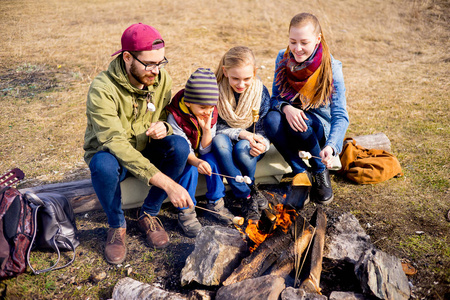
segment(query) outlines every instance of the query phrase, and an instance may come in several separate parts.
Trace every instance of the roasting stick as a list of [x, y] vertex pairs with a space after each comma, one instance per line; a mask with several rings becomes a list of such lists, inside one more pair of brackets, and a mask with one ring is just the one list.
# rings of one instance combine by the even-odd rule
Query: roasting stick
[[235, 179], [235, 177], [227, 175], [217, 173], [211, 172], [211, 174], [217, 175], [229, 178]]
[[244, 221], [244, 218], [240, 217], [234, 217], [232, 218], [230, 217], [215, 211], [211, 210], [198, 206], [195, 207], [206, 211], [220, 215], [231, 220], [232, 220], [233, 224], [239, 225], [243, 225]]

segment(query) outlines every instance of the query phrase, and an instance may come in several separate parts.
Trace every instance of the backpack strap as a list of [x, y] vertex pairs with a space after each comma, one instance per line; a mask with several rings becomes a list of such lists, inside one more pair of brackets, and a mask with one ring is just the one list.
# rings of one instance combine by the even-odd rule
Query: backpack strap
[[[58, 256], [57, 260], [51, 267], [44, 269], [39, 270], [35, 270], [31, 265], [30, 260], [30, 255], [33, 244], [34, 244], [37, 232], [37, 227], [36, 225], [33, 233], [31, 242], [27, 252], [27, 256], [26, 258], [28, 265], [34, 274], [36, 275], [47, 272], [64, 268], [68, 266], [74, 262], [76, 255], [75, 248], [72, 242], [67, 238], [63, 236], [59, 238], [65, 239], [68, 244], [73, 252], [72, 260], [62, 266], [57, 267], [60, 260], [60, 251], [58, 247], [54, 237], [51, 240], [53, 248], [56, 252]], [[33, 221], [37, 226], [37, 214], [40, 207], [45, 205], [43, 201], [35, 194], [30, 192], [26, 192], [25, 196], [30, 196], [27, 199], [32, 207], [32, 217]]]

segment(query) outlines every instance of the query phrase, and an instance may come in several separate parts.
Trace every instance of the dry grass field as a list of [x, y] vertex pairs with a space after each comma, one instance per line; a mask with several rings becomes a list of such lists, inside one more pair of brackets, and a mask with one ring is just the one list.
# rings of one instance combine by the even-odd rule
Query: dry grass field
[[[347, 137], [384, 132], [392, 142], [392, 150], [402, 165], [404, 177], [373, 185], [356, 185], [335, 175], [332, 180], [336, 196], [329, 208], [336, 211], [352, 211], [379, 248], [389, 253], [410, 261], [419, 271], [410, 278], [416, 299], [450, 299], [450, 222], [444, 218], [450, 207], [450, 54], [450, 3], [446, 0], [330, 0], [326, 1], [212, 0], [132, 1], [2, 0], [0, 7], [0, 116], [0, 174], [14, 167], [22, 168], [27, 177], [19, 187], [23, 187], [88, 178], [89, 172], [83, 160], [83, 138], [86, 121], [85, 114], [86, 94], [91, 80], [110, 63], [112, 53], [119, 49], [121, 33], [132, 23], [141, 22], [158, 27], [166, 42], [166, 55], [170, 62], [167, 68], [174, 81], [173, 93], [181, 89], [191, 72], [200, 66], [215, 69], [221, 56], [232, 46], [245, 45], [253, 49], [257, 57], [260, 76], [270, 91], [273, 78], [274, 61], [278, 50], [287, 46], [288, 24], [294, 14], [304, 11], [314, 13], [320, 20], [334, 57], [343, 63], [350, 123]], [[147, 248], [136, 229], [130, 233], [136, 244], [123, 268], [110, 266], [104, 262], [102, 254], [107, 221], [101, 212], [77, 216], [82, 241], [76, 261], [70, 268], [38, 276], [26, 274], [2, 282], [4, 294], [8, 299], [105, 299], [111, 296], [112, 287], [119, 278], [129, 275], [138, 280], [161, 283], [168, 289], [177, 290], [177, 282], [173, 282], [167, 270], [181, 270], [173, 262], [180, 261], [188, 255], [176, 252], [188, 249], [192, 239], [174, 239], [174, 250], [154, 251]], [[107, 278], [97, 283], [89, 279], [90, 275], [100, 270], [106, 270]], [[170, 212], [164, 212], [166, 221], [176, 223]]]

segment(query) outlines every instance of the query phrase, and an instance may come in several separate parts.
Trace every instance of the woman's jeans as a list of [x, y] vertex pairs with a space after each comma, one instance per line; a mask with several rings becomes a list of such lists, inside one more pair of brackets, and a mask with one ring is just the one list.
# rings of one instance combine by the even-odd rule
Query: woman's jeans
[[[313, 156], [320, 157], [321, 147], [325, 144], [324, 130], [323, 126], [319, 119], [311, 113], [305, 112], [308, 120], [303, 120], [306, 122], [308, 129], [304, 132], [297, 132], [293, 130], [287, 121], [286, 117], [278, 111], [270, 111], [264, 119], [264, 127], [266, 135], [290, 166], [295, 174], [304, 172], [307, 170], [307, 166], [299, 156], [299, 151], [307, 151]], [[322, 160], [312, 157], [309, 161], [312, 173], [316, 174], [325, 171], [326, 167], [321, 161]]]
[[[108, 223], [111, 228], [126, 227], [126, 223], [123, 211], [121, 207], [121, 195], [120, 182], [124, 180], [129, 175], [128, 170], [121, 166], [116, 157], [110, 153], [105, 151], [99, 151], [93, 157], [89, 165], [91, 176], [92, 184], [98, 198], [108, 218]], [[184, 170], [189, 152], [189, 145], [182, 136], [171, 135], [159, 140], [152, 139], [142, 154], [147, 158], [162, 172], [169, 177], [178, 182]], [[155, 217], [158, 214], [163, 202], [167, 197], [167, 193], [163, 190], [155, 186], [152, 186], [141, 208], [141, 215], [144, 211]]]
[[[210, 176], [204, 175], [206, 180], [207, 190], [206, 197], [209, 203], [215, 203], [220, 199], [225, 196], [225, 189], [222, 178], [218, 175], [213, 174]], [[185, 188], [188, 192], [195, 205], [197, 204], [195, 197], [196, 190], [198, 183], [198, 168], [193, 166], [187, 163], [184, 171], [178, 183]], [[212, 152], [208, 153], [199, 157], [199, 158], [209, 163], [211, 167], [213, 173], [219, 173], [218, 165], [216, 160]]]
[[[220, 169], [223, 174], [234, 177], [238, 176], [246, 176], [250, 177], [253, 184], [257, 161], [259, 161], [264, 155], [260, 155], [254, 158], [250, 153], [250, 145], [248, 140], [240, 140], [234, 144], [227, 135], [219, 134], [213, 138], [212, 146], [212, 150], [215, 156]], [[245, 182], [236, 182], [236, 180], [231, 178], [227, 178], [227, 181], [231, 188], [233, 193], [236, 198], [246, 198], [250, 195], [251, 189]]]

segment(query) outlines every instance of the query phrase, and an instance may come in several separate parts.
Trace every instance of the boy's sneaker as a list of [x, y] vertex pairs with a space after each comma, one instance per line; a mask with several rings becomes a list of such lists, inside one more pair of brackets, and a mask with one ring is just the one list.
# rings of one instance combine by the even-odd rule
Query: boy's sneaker
[[194, 206], [193, 208], [184, 209], [179, 211], [178, 216], [178, 222], [179, 226], [183, 229], [185, 235], [189, 237], [196, 237], [197, 235], [200, 231], [202, 227], [202, 226], [198, 220], [197, 217]]
[[215, 203], [207, 203], [206, 208], [209, 210], [217, 212], [218, 213], [211, 213], [216, 219], [223, 223], [228, 225], [232, 224], [232, 220], [234, 216], [225, 206], [225, 204], [223, 198], [218, 199]]
[[328, 169], [324, 169], [326, 170], [320, 173], [313, 174], [313, 180], [311, 192], [311, 197], [314, 202], [321, 204], [327, 204], [331, 202], [334, 198], [333, 192], [332, 190], [331, 181]]
[[245, 218], [245, 219], [250, 220], [254, 220], [252, 221], [258, 222], [261, 216], [259, 211], [258, 208], [258, 204], [254, 197], [250, 196], [250, 197], [246, 199], [242, 199], [242, 211]]

